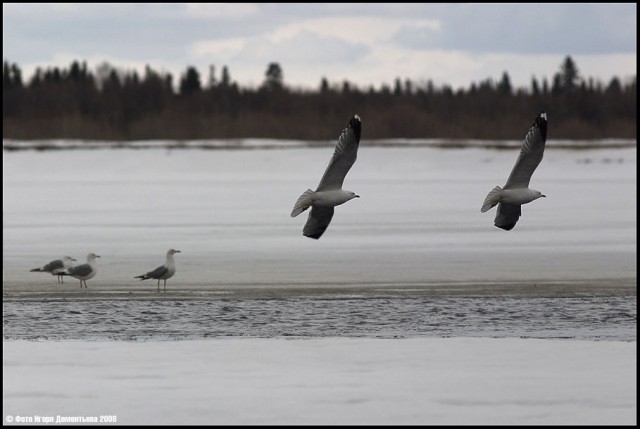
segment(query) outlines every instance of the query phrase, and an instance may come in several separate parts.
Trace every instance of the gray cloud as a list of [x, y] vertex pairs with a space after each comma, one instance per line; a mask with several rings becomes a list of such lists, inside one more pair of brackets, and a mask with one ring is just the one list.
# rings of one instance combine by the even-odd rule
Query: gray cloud
[[431, 10], [429, 16], [442, 21], [442, 28], [437, 32], [422, 28], [406, 27], [395, 35], [392, 41], [404, 47], [414, 49], [437, 49], [487, 53], [556, 54], [636, 53], [636, 4], [519, 4], [515, 5], [479, 4], [459, 4]]
[[240, 55], [248, 57], [263, 63], [276, 60], [286, 63], [293, 63], [302, 62], [307, 66], [334, 64], [346, 64], [356, 62], [370, 53], [370, 48], [364, 44], [352, 43], [333, 37], [323, 37], [308, 31], [302, 31], [293, 36], [274, 43], [262, 38], [249, 45]]
[[[516, 81], [528, 82], [531, 76], [552, 76], [564, 55], [581, 56], [583, 62], [578, 64], [587, 76], [594, 69], [606, 80], [613, 74], [626, 75], [635, 74], [637, 5], [633, 4], [389, 4], [338, 3], [196, 4], [163, 3], [149, 4], [5, 4], [3, 8], [3, 54], [5, 59], [33, 69], [34, 65], [47, 66], [72, 59], [115, 62], [118, 66], [137, 67], [146, 63], [157, 69], [169, 70], [176, 74], [188, 65], [195, 65], [205, 72], [210, 64], [231, 66], [232, 75], [240, 80], [260, 81], [269, 62], [281, 62], [287, 82], [316, 86], [323, 74], [331, 80], [349, 79], [363, 86], [389, 81], [397, 76], [418, 80], [441, 74], [443, 79], [464, 84], [508, 71]], [[206, 49], [209, 42], [218, 42], [218, 49]], [[233, 42], [229, 49], [220, 49], [228, 40]], [[606, 69], [597, 65], [609, 61]]]

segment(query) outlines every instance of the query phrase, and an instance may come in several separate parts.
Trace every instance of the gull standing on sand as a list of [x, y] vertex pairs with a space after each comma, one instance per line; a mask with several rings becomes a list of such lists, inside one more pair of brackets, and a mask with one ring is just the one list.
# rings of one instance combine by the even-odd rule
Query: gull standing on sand
[[89, 253], [87, 256], [87, 262], [83, 264], [73, 267], [69, 267], [66, 272], [62, 272], [61, 275], [69, 275], [75, 278], [80, 280], [80, 287], [82, 288], [84, 282], [84, 287], [87, 288], [86, 280], [93, 278], [97, 273], [97, 269], [95, 265], [96, 259], [101, 257], [93, 253]]
[[342, 189], [343, 182], [347, 173], [356, 160], [361, 134], [361, 120], [357, 114], [350, 120], [348, 126], [344, 129], [339, 137], [333, 156], [315, 192], [309, 189], [298, 198], [291, 213], [291, 217], [295, 217], [310, 207], [312, 207], [303, 230], [303, 235], [315, 239], [319, 239], [325, 231], [330, 223], [334, 213], [334, 207], [359, 196], [353, 192]]
[[518, 159], [504, 187], [496, 186], [487, 196], [481, 209], [482, 214], [498, 204], [497, 212], [494, 225], [507, 231], [513, 228], [521, 215], [521, 205], [546, 196], [539, 191], [529, 188], [529, 183], [533, 173], [543, 158], [547, 135], [547, 114], [543, 111], [536, 117], [532, 126], [525, 137]]
[[30, 272], [47, 272], [57, 276], [58, 283], [64, 283], [63, 276], [62, 272], [69, 268], [76, 259], [68, 256], [65, 256], [61, 259], [54, 260], [40, 268], [35, 268], [30, 270]]
[[164, 292], [166, 292], [166, 280], [170, 278], [175, 274], [176, 270], [173, 254], [182, 252], [179, 250], [169, 249], [166, 254], [166, 260], [165, 264], [159, 267], [152, 271], [146, 273], [146, 274], [134, 277], [135, 278], [140, 278], [141, 280], [152, 279], [158, 279], [158, 293], [159, 291], [159, 284], [160, 280], [164, 280]]

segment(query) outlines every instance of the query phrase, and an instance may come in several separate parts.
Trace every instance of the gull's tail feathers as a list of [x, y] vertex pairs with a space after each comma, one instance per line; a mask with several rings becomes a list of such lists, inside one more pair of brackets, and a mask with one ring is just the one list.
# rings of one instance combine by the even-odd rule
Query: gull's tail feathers
[[146, 276], [146, 275], [139, 275], [141, 276], [137, 276], [133, 278], [140, 278], [141, 280], [145, 280], [151, 278]]
[[40, 268], [33, 268], [35, 269], [31, 269], [30, 272], [42, 272], [44, 271]]
[[291, 217], [296, 217], [301, 213], [306, 210], [311, 206], [313, 201], [312, 196], [315, 192], [308, 188], [297, 200], [291, 213]]
[[495, 206], [500, 202], [500, 194], [503, 188], [497, 186], [491, 190], [485, 199], [481, 209], [482, 214], [483, 213], [489, 210]]

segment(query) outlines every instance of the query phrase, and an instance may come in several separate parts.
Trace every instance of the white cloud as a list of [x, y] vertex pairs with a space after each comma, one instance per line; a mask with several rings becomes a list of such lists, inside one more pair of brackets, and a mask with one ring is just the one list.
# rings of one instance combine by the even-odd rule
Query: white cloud
[[372, 18], [368, 17], [354, 18], [339, 18], [331, 17], [306, 20], [282, 26], [267, 36], [274, 42], [278, 42], [284, 39], [291, 38], [303, 31], [307, 31], [321, 36], [338, 38], [353, 43], [372, 44], [389, 39], [403, 27], [423, 28], [435, 31], [441, 29], [439, 21], [426, 19], [404, 20], [389, 18]]
[[198, 59], [198, 58], [207, 57], [219, 58], [224, 60], [228, 60], [235, 57], [240, 54], [247, 44], [248, 38], [228, 38], [226, 39], [221, 39], [195, 42], [186, 49], [190, 57]]
[[[402, 28], [420, 28], [430, 31], [438, 31], [440, 25], [438, 21], [424, 19], [408, 20], [373, 18], [322, 18], [306, 20], [284, 25], [251, 37], [239, 37], [211, 40], [201, 40], [188, 47], [189, 57], [196, 61], [213, 61], [226, 64], [239, 71], [234, 76], [241, 78], [247, 69], [252, 69], [253, 78], [248, 80], [253, 82], [262, 79], [262, 70], [270, 62], [279, 62], [285, 73], [285, 81], [295, 86], [310, 86], [315, 87], [323, 76], [342, 80], [347, 79], [357, 83], [358, 78], [349, 78], [356, 70], [362, 69], [366, 75], [377, 75], [380, 81], [387, 81], [392, 77], [388, 75], [383, 78], [380, 67], [386, 63], [397, 63], [394, 59], [398, 54], [398, 48], [390, 47], [387, 42]], [[331, 77], [331, 72], [336, 72], [338, 77]], [[385, 55], [385, 51], [392, 55]]]

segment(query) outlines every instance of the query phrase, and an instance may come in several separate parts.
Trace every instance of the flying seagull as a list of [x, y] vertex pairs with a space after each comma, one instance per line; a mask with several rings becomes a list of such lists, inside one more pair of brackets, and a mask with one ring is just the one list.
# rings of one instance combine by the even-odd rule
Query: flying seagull
[[496, 186], [487, 196], [481, 209], [482, 214], [498, 204], [497, 212], [494, 225], [508, 231], [514, 227], [521, 215], [521, 205], [546, 196], [539, 191], [529, 188], [529, 182], [534, 171], [542, 160], [547, 136], [547, 115], [543, 110], [535, 119], [533, 124], [526, 135], [517, 161], [504, 187]]
[[182, 252], [179, 250], [169, 249], [166, 254], [166, 260], [165, 264], [159, 267], [152, 271], [146, 273], [146, 274], [134, 277], [135, 278], [140, 278], [141, 280], [152, 279], [158, 279], [158, 293], [160, 280], [164, 280], [164, 290], [166, 293], [166, 280], [170, 278], [175, 274], [176, 270], [173, 254]]
[[319, 239], [327, 228], [334, 214], [334, 207], [359, 196], [353, 192], [342, 189], [343, 182], [347, 173], [356, 160], [361, 134], [361, 120], [357, 114], [350, 120], [348, 126], [344, 129], [339, 137], [333, 156], [315, 192], [309, 189], [298, 198], [291, 213], [291, 217], [295, 217], [310, 207], [312, 207], [303, 230], [303, 235], [315, 239]]
[[62, 273], [73, 264], [71, 263], [77, 260], [76, 259], [68, 256], [65, 256], [61, 259], [54, 260], [40, 268], [35, 268], [30, 270], [30, 272], [47, 272], [58, 276], [58, 283], [64, 283]]
[[96, 259], [101, 257], [93, 253], [89, 253], [87, 256], [87, 262], [83, 264], [77, 266], [69, 267], [66, 272], [59, 273], [62, 275], [69, 275], [75, 278], [80, 280], [80, 287], [82, 288], [84, 282], [84, 287], [87, 288], [86, 280], [93, 278], [97, 273], [97, 269], [95, 265]]

